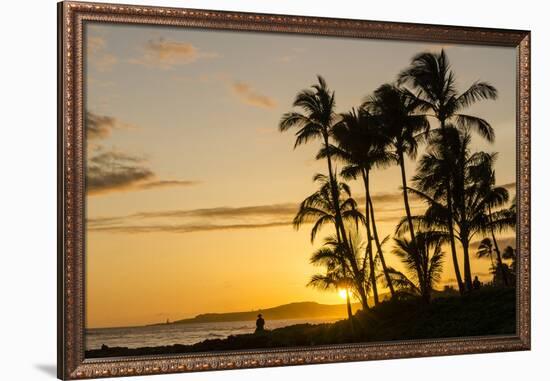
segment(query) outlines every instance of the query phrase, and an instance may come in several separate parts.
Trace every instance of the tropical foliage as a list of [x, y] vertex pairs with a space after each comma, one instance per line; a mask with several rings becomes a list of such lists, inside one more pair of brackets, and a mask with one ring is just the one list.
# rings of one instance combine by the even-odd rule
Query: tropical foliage
[[394, 238], [395, 244], [394, 248], [392, 252], [400, 259], [404, 265], [406, 270], [410, 273], [410, 278], [401, 272], [394, 270], [392, 272], [398, 285], [403, 292], [418, 295], [426, 302], [430, 302], [432, 293], [440, 279], [443, 268], [444, 253], [442, 249], [442, 245], [446, 239], [445, 233], [437, 231], [418, 231], [415, 237], [416, 240], [414, 244], [405, 238]]
[[[308, 285], [325, 290], [345, 290], [348, 316], [352, 320], [351, 299], [359, 300], [364, 311], [368, 309], [371, 294], [375, 305], [382, 302], [382, 290], [387, 289], [389, 298], [414, 297], [430, 303], [441, 284], [443, 267], [449, 252], [458, 291], [462, 294], [473, 292], [470, 246], [479, 239], [475, 258], [488, 258], [494, 277], [493, 286], [513, 287], [516, 256], [515, 250], [509, 246], [502, 251], [498, 236], [515, 228], [516, 214], [515, 198], [510, 204], [508, 189], [496, 185], [495, 164], [498, 157], [496, 153], [475, 150], [471, 140], [477, 135], [489, 143], [495, 140], [495, 132], [489, 121], [467, 112], [474, 103], [497, 99], [497, 89], [487, 82], [476, 81], [461, 93], [446, 52], [438, 53], [424, 52], [413, 57], [409, 65], [397, 75], [395, 83], [382, 84], [363, 100], [359, 106], [343, 113], [336, 112], [335, 94], [321, 75], [311, 87], [300, 91], [293, 102], [294, 110], [283, 115], [279, 125], [280, 131], [295, 130], [295, 147], [316, 142], [320, 143], [316, 159], [326, 162], [326, 174], [318, 174], [313, 177], [319, 188], [301, 203], [294, 220], [295, 229], [311, 223], [311, 243], [323, 233], [323, 243], [312, 254], [309, 262], [324, 269], [311, 278]], [[392, 166], [399, 167], [403, 215], [395, 229], [392, 248], [386, 247], [387, 237], [381, 240], [373, 195], [377, 185], [372, 174]], [[415, 172], [411, 177], [406, 166], [411, 161], [416, 164]], [[400, 269], [388, 265], [390, 257], [400, 263]], [[360, 184], [353, 194], [351, 184]], [[416, 214], [411, 205], [411, 199], [416, 203]]]

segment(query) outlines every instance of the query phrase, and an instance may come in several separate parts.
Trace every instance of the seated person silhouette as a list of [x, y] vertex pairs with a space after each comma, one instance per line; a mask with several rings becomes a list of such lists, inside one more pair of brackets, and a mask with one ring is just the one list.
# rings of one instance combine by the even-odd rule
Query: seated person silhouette
[[478, 278], [478, 276], [475, 276], [474, 281], [473, 279], [472, 285], [474, 290], [479, 290], [481, 285], [481, 283]]
[[258, 317], [256, 321], [256, 328], [255, 333], [262, 332], [264, 331], [265, 320], [263, 319], [262, 314], [258, 314]]

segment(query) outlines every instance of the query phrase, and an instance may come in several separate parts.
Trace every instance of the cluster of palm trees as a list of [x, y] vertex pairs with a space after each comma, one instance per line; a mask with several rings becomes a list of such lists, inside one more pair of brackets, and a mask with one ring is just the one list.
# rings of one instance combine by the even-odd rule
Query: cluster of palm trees
[[[463, 93], [458, 92], [454, 75], [444, 49], [439, 53], [421, 53], [412, 58], [409, 66], [399, 74], [395, 83], [382, 85], [366, 98], [360, 106], [342, 114], [336, 113], [335, 94], [320, 75], [313, 86], [298, 93], [293, 104], [296, 110], [283, 115], [279, 127], [282, 132], [295, 128], [295, 147], [315, 141], [321, 142], [317, 159], [326, 161], [327, 173], [315, 175], [314, 180], [319, 186], [318, 190], [303, 201], [294, 219], [294, 227], [299, 228], [305, 223], [312, 223], [311, 238], [312, 243], [324, 227], [331, 227], [332, 234], [324, 238], [324, 244], [311, 256], [311, 263], [324, 266], [325, 272], [313, 276], [309, 284], [316, 287], [346, 290], [349, 314], [351, 318], [350, 298], [358, 299], [365, 311], [369, 309], [368, 299], [371, 293], [375, 304], [380, 303], [379, 285], [387, 286], [391, 298], [405, 294], [417, 295], [429, 303], [434, 288], [440, 278], [444, 259], [443, 244], [450, 247], [457, 287], [462, 294], [472, 291], [469, 247], [473, 237], [488, 234], [501, 267], [495, 266], [497, 272], [504, 268], [495, 233], [515, 227], [515, 203], [508, 209], [509, 196], [506, 189], [495, 185], [494, 165], [497, 154], [472, 151], [471, 138], [474, 133], [492, 143], [495, 133], [487, 120], [465, 113], [467, 108], [478, 101], [496, 99], [498, 90], [486, 82], [475, 82]], [[388, 237], [379, 237], [372, 194], [372, 172], [393, 165], [400, 167], [404, 214], [395, 231], [391, 253], [401, 259], [407, 274], [398, 271], [386, 263]], [[415, 159], [422, 144], [425, 148], [409, 187], [405, 157]], [[426, 205], [424, 214], [412, 215], [410, 203], [411, 194]], [[355, 200], [346, 181], [360, 180], [363, 196]], [[455, 240], [462, 246], [462, 272], [457, 245]]]

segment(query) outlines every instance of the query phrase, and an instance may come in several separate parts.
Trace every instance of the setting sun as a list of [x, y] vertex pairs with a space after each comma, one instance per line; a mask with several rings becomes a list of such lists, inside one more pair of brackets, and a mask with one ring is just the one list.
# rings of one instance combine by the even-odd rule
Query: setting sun
[[338, 293], [339, 293], [339, 295], [342, 299], [346, 299], [347, 296], [346, 289], [340, 289]]

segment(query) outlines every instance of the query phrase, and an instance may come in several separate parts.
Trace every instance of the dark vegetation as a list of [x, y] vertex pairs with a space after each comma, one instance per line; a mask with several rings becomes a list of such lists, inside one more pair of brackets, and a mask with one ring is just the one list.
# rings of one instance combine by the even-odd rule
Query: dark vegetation
[[133, 349], [124, 347], [104, 347], [100, 349], [86, 351], [86, 358], [112, 357], [199, 352], [224, 351], [233, 350], [338, 344], [354, 342], [367, 342], [476, 336], [513, 334], [515, 330], [515, 291], [511, 288], [485, 287], [464, 297], [458, 295], [441, 297], [435, 297], [428, 306], [419, 298], [394, 299], [385, 301], [367, 311], [359, 311], [353, 316], [354, 327], [352, 332], [349, 320], [343, 320], [330, 324], [320, 324], [316, 325], [306, 324], [294, 325], [254, 334], [237, 335], [222, 339], [207, 340], [193, 345], [175, 345], [156, 347], [146, 347]]
[[[294, 109], [282, 116], [279, 126], [281, 132], [293, 131], [295, 136], [294, 148], [315, 142], [320, 146], [315, 159], [326, 161], [326, 172], [313, 175], [318, 190], [303, 200], [294, 219], [295, 229], [311, 224], [311, 243], [324, 231], [323, 245], [311, 255], [310, 262], [323, 270], [312, 277], [308, 285], [326, 290], [345, 289], [348, 306], [348, 318], [353, 327], [351, 300], [357, 300], [365, 312], [371, 308], [367, 302], [371, 294], [376, 307], [381, 303], [380, 288], [386, 286], [392, 299], [405, 295], [419, 297], [429, 305], [440, 281], [445, 261], [451, 259], [456, 288], [463, 297], [478, 289], [481, 283], [472, 272], [470, 246], [474, 238], [483, 240], [476, 256], [491, 258], [492, 286], [513, 287], [515, 274], [515, 248], [500, 249], [496, 234], [515, 229], [516, 221], [515, 198], [511, 203], [507, 188], [496, 185], [495, 165], [499, 153], [476, 150], [472, 143], [474, 135], [491, 144], [497, 138], [491, 123], [481, 116], [469, 114], [469, 109], [473, 104], [498, 99], [497, 89], [487, 82], [477, 81], [461, 91], [447, 54], [442, 50], [438, 53], [425, 52], [417, 54], [397, 76], [395, 82], [383, 84], [366, 96], [361, 104], [344, 113], [336, 113], [336, 94], [322, 76], [317, 76], [317, 83], [298, 92], [293, 103]], [[403, 209], [403, 214], [392, 235], [379, 236], [372, 192], [377, 186], [371, 174], [391, 166], [399, 167]], [[410, 204], [411, 195], [421, 200], [424, 211], [413, 216]], [[390, 266], [386, 262], [390, 254], [396, 255], [403, 264], [404, 272]], [[415, 161], [416, 169], [411, 179], [405, 157]], [[508, 266], [504, 253], [508, 253], [513, 263]]]
[[[322, 234], [323, 245], [311, 254], [310, 262], [322, 270], [310, 279], [308, 285], [325, 290], [345, 290], [348, 319], [331, 324], [296, 325], [259, 333], [205, 341], [189, 346], [177, 345], [154, 348], [105, 348], [87, 351], [87, 357], [119, 356], [232, 350], [379, 341], [457, 337], [515, 333], [515, 317], [516, 250], [512, 247], [500, 248], [497, 235], [516, 228], [516, 203], [505, 188], [496, 184], [495, 164], [499, 153], [476, 150], [472, 143], [474, 136], [491, 144], [497, 136], [489, 121], [468, 112], [473, 104], [497, 99], [497, 89], [487, 82], [478, 81], [459, 92], [456, 76], [443, 49], [438, 53], [425, 52], [416, 55], [392, 83], [382, 84], [353, 109], [344, 113], [336, 113], [336, 95], [321, 75], [313, 86], [298, 92], [293, 103], [294, 109], [282, 116], [279, 126], [280, 132], [294, 132], [295, 148], [305, 144], [318, 143], [317, 159], [326, 163], [326, 172], [312, 176], [318, 189], [302, 201], [293, 222], [295, 229], [311, 226], [311, 242]], [[371, 175], [390, 166], [399, 166], [403, 214], [393, 233], [386, 237], [379, 236], [373, 194], [377, 185]], [[490, 258], [493, 279], [484, 287], [472, 272], [470, 258], [474, 254], [479, 258]], [[444, 264], [451, 260], [456, 290], [444, 296], [439, 291]], [[412, 196], [422, 201], [422, 212], [414, 215], [409, 202]], [[402, 262], [402, 271], [387, 264], [391, 254]], [[470, 246], [474, 239], [481, 240], [477, 252], [472, 254]], [[413, 176], [405, 158], [413, 160], [416, 166]], [[217, 321], [217, 315], [203, 315], [203, 321]], [[352, 301], [357, 301], [362, 309], [354, 314]], [[389, 291], [388, 301], [382, 298], [382, 286]], [[275, 319], [265, 312], [265, 320]]]

